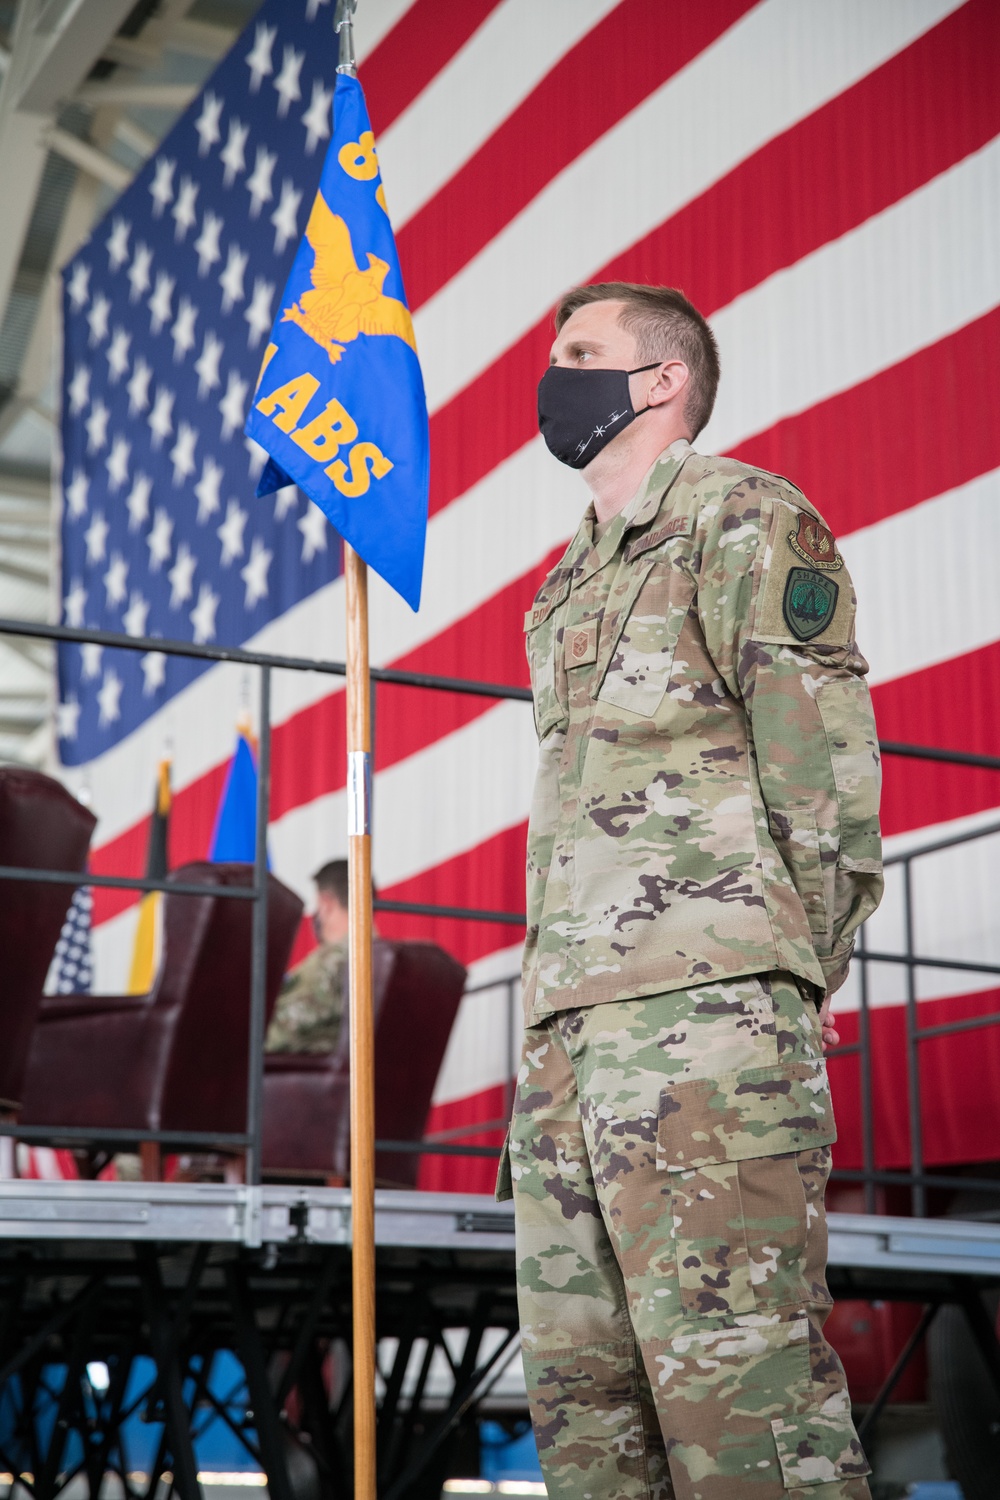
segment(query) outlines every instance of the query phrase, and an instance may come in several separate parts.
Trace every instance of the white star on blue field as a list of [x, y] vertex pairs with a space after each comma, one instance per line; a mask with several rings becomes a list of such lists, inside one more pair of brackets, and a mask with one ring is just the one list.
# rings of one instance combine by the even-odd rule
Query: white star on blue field
[[[292, 486], [263, 501], [253, 495], [264, 456], [242, 433], [263, 350], [316, 190], [330, 133], [337, 50], [326, 0], [266, 0], [255, 18], [148, 163], [66, 269], [63, 413], [62, 620], [69, 625], [205, 643], [239, 644], [339, 574], [339, 541], [320, 511]], [[59, 650], [59, 701], [56, 724], [62, 761], [71, 765], [88, 761], [127, 735], [202, 671], [205, 665], [153, 651], [131, 652], [64, 643]]]

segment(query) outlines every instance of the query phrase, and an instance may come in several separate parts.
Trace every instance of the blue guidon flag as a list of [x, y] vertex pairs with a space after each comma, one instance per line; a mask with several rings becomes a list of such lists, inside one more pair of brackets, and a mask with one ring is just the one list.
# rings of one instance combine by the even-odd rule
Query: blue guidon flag
[[334, 130], [320, 182], [266, 351], [244, 431], [271, 455], [256, 489], [260, 497], [293, 482], [321, 509], [344, 539], [415, 609], [419, 608], [428, 507], [429, 434], [422, 374], [362, 88], [356, 77], [338, 74], [333, 107]]

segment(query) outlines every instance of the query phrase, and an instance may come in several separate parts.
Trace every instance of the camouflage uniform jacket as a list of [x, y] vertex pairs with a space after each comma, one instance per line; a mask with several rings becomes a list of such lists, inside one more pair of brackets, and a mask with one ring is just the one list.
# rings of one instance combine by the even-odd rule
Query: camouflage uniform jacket
[[322, 943], [286, 976], [266, 1037], [265, 1050], [272, 1052], [329, 1052], [336, 1046], [344, 1007], [344, 996], [348, 971], [348, 947], [346, 938], [338, 942]]
[[528, 838], [528, 928], [524, 961], [524, 1005], [529, 1025], [564, 1007], [633, 998], [745, 974], [784, 970], [832, 992], [845, 978], [856, 928], [877, 906], [882, 888], [878, 815], [880, 765], [865, 663], [854, 641], [855, 598], [846, 568], [821, 517], [789, 481], [729, 459], [702, 456], [680, 441], [661, 454], [632, 503], [595, 542], [592, 506], [559, 564], [545, 580], [525, 621], [540, 753]]

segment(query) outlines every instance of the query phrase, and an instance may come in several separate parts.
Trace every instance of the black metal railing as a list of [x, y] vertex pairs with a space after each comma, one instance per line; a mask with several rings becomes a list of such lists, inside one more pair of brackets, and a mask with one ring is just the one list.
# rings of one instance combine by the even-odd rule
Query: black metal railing
[[[835, 1171], [834, 1177], [864, 1184], [866, 1211], [876, 1212], [879, 1185], [903, 1185], [911, 1188], [913, 1213], [924, 1214], [930, 1187], [1000, 1193], [1000, 1180], [926, 1173], [919, 1054], [922, 1043], [967, 1030], [1000, 1023], [1000, 1013], [926, 1027], [919, 1025], [915, 973], [926, 967], [1000, 975], [1000, 966], [915, 953], [911, 866], [920, 857], [1000, 832], [998, 822], [890, 857], [886, 866], [903, 865], [905, 949], [898, 953], [869, 950], [859, 933], [859, 1041], [833, 1050], [830, 1057], [858, 1054], [860, 1060], [863, 1169]], [[213, 896], [253, 902], [249, 1057], [246, 1126], [238, 1133], [90, 1129], [86, 1127], [27, 1126], [0, 1122], [0, 1134], [28, 1142], [58, 1141], [116, 1145], [142, 1140], [170, 1148], [240, 1149], [246, 1153], [246, 1182], [260, 1183], [264, 1030], [266, 1003], [267, 879], [266, 843], [271, 773], [271, 672], [278, 670], [346, 677], [346, 663], [212, 645], [0, 618], [0, 635], [82, 644], [94, 643], [115, 649], [166, 654], [257, 669], [260, 673], [257, 814], [254, 874], [251, 887], [208, 887], [175, 881], [1, 866], [0, 880], [46, 881], [73, 885]], [[870, 967], [873, 963], [907, 966], [906, 1024], [907, 1104], [912, 1159], [910, 1172], [889, 1172], [878, 1169], [870, 1044]], [[372, 683], [527, 702], [532, 699], [529, 688], [390, 668], [371, 668]], [[381, 1149], [434, 1155], [497, 1156], [499, 1147], [461, 1145], [461, 1139], [504, 1127], [506, 1119], [475, 1122], [413, 1142], [376, 1142]], [[476, 921], [524, 927], [525, 913], [431, 903], [375, 899], [376, 911], [419, 917]], [[1000, 772], [1000, 757], [880, 740], [881, 753]], [[506, 997], [506, 1056], [505, 1116], [512, 1105], [518, 976], [509, 974], [466, 991], [467, 995], [502, 987]]]
[[[876, 1211], [878, 1186], [908, 1186], [912, 1214], [922, 1217], [927, 1213], [928, 1193], [935, 1189], [1000, 1195], [1000, 1180], [926, 1171], [923, 1096], [921, 1073], [921, 1045], [972, 1030], [1000, 1024], [1000, 1011], [923, 1027], [919, 1019], [916, 976], [921, 968], [997, 976], [1000, 988], [1000, 964], [917, 953], [912, 866], [921, 858], [1000, 834], [1000, 819], [887, 857], [884, 868], [902, 867], [904, 950], [897, 952], [870, 949], [863, 927], [860, 931], [854, 960], [859, 972], [859, 1029], [857, 1042], [830, 1050], [830, 1057], [859, 1056], [862, 1154], [862, 1170], [837, 1169], [833, 1179], [863, 1183], [866, 1213]], [[909, 1171], [888, 1172], [877, 1167], [871, 1031], [871, 965], [899, 965], [907, 968], [904, 1013], [906, 1071], [905, 1075], [910, 1164]], [[971, 757], [955, 752], [955, 763], [1000, 769], [1000, 763], [993, 757]], [[933, 759], [951, 759], [951, 752], [934, 755]], [[888, 753], [909, 753], [893, 746]]]
[[[141, 1141], [172, 1149], [240, 1150], [245, 1153], [245, 1181], [252, 1186], [261, 1181], [263, 1062], [266, 1001], [267, 898], [267, 860], [266, 845], [271, 773], [271, 679], [275, 669], [346, 677], [346, 664], [338, 661], [261, 652], [239, 648], [0, 618], [0, 635], [68, 643], [95, 643], [109, 648], [143, 652], [153, 651], [202, 661], [256, 668], [260, 675], [256, 842], [252, 884], [248, 887], [209, 886], [176, 881], [0, 865], [0, 880], [36, 881], [81, 886], [218, 897], [252, 902], [250, 1026], [246, 1122], [243, 1132], [222, 1132], [97, 1128], [81, 1126], [33, 1126], [0, 1120], [0, 1136], [11, 1136], [26, 1143], [91, 1143], [97, 1146], [124, 1146]], [[372, 684], [387, 684], [484, 697], [531, 701], [529, 688], [385, 668], [371, 668]], [[428, 903], [376, 900], [375, 909], [398, 914], [524, 925], [522, 914]], [[429, 1143], [416, 1146], [426, 1154], [495, 1154], [492, 1148]], [[414, 1143], [378, 1143], [381, 1148], [414, 1150]]]

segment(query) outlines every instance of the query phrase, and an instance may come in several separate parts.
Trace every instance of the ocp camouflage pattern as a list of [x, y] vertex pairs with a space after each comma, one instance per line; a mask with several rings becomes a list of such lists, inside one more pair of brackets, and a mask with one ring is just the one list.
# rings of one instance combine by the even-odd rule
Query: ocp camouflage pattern
[[528, 933], [523, 970], [526, 1018], [530, 1023], [565, 1007], [637, 997], [726, 977], [784, 969], [830, 992], [845, 978], [857, 926], [877, 907], [882, 887], [878, 817], [880, 761], [864, 661], [854, 641], [855, 599], [848, 572], [822, 517], [788, 481], [732, 460], [699, 456], [682, 440], [662, 454], [632, 505], [595, 541], [592, 507], [558, 566], [547, 576], [525, 621], [541, 755], [528, 832]]
[[266, 1035], [265, 1050], [271, 1052], [331, 1052], [337, 1044], [343, 1013], [348, 960], [346, 940], [320, 943], [285, 979]]
[[834, 1131], [815, 1004], [789, 974], [721, 981], [651, 997], [563, 1010], [527, 1028], [507, 1159], [516, 1205], [518, 1280], [523, 1359], [536, 1439], [549, 1496], [614, 1500], [868, 1500], [868, 1466], [853, 1426], [842, 1366], [822, 1332], [832, 1302], [825, 1281], [826, 1225], [823, 1201]]

